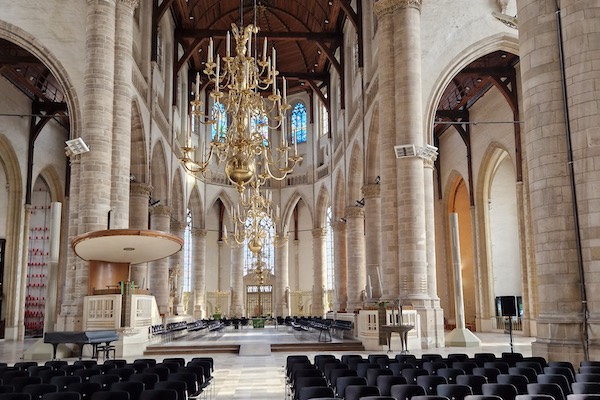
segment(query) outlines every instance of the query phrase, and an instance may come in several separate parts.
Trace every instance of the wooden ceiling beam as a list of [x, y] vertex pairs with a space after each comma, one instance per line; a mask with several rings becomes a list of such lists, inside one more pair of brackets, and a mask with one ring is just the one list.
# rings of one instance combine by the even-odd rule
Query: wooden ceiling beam
[[176, 0], [164, 0], [160, 6], [159, 5], [155, 16], [155, 22], [159, 22], [165, 14], [167, 11], [175, 1]]
[[[271, 40], [304, 40], [333, 42], [338, 42], [343, 39], [343, 35], [339, 33], [329, 32], [279, 32], [263, 31], [259, 31], [259, 36], [264, 38], [265, 37]], [[219, 38], [225, 38], [227, 34], [228, 30], [191, 29], [176, 29], [175, 33], [177, 40], [194, 39], [201, 39], [210, 37]]]

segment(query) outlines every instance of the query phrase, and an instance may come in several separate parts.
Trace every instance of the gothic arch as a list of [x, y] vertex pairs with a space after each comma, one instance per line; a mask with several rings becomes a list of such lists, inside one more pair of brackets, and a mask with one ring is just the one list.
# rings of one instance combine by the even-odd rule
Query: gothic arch
[[24, 274], [21, 267], [23, 262], [19, 244], [22, 240], [24, 216], [22, 212], [24, 196], [23, 191], [23, 184], [18, 158], [9, 140], [5, 135], [0, 133], [0, 164], [6, 176], [8, 195], [8, 203], [6, 207], [6, 238], [5, 258], [4, 295], [5, 299], [4, 306], [4, 313], [6, 320], [6, 326], [15, 329], [11, 339], [17, 339], [17, 327], [20, 316], [24, 309], [23, 305], [24, 295], [21, 295], [21, 290], [24, 283]]
[[71, 127], [70, 138], [78, 137], [81, 130], [81, 109], [75, 87], [68, 75], [67, 71], [58, 59], [54, 56], [50, 50], [42, 45], [39, 39], [19, 27], [4, 21], [0, 21], [0, 39], [4, 39], [16, 44], [28, 51], [43, 63], [51, 72], [59, 84], [65, 96], [65, 100], [69, 114], [70, 123]]
[[135, 100], [132, 102], [131, 119], [131, 164], [130, 169], [131, 173], [135, 178], [135, 182], [145, 183], [147, 182], [148, 160], [148, 153], [143, 124], [139, 108], [139, 104]]
[[377, 177], [380, 173], [380, 165], [379, 160], [381, 156], [380, 146], [379, 115], [379, 109], [378, 107], [373, 110], [366, 148], [366, 174], [365, 172], [367, 184], [374, 183]]
[[281, 227], [283, 233], [287, 233], [290, 229], [290, 223], [293, 216], [294, 211], [300, 201], [303, 201], [307, 208], [308, 212], [312, 214], [312, 210], [308, 206], [308, 202], [304, 201], [302, 195], [297, 191], [292, 194], [292, 195], [288, 201], [282, 213], [281, 220]]
[[321, 186], [317, 199], [316, 203], [315, 216], [315, 221], [314, 228], [320, 228], [325, 227], [327, 223], [327, 210], [329, 206], [330, 202], [329, 193], [325, 186]]
[[[54, 202], [64, 202], [64, 191], [62, 183], [58, 173], [53, 165], [48, 165], [39, 173], [39, 177], [42, 177], [48, 186], [50, 191], [51, 200]], [[35, 178], [33, 181], [35, 182]]]
[[152, 196], [153, 200], [160, 200], [164, 206], [165, 205], [169, 204], [169, 193], [167, 167], [165, 151], [164, 147], [161, 141], [158, 141], [154, 146], [152, 153], [152, 156], [150, 164], [151, 179], [151, 183], [153, 187]]
[[360, 200], [363, 196], [361, 191], [364, 184], [364, 178], [363, 171], [364, 173], [362, 154], [362, 150], [359, 144], [355, 142], [352, 149], [348, 172], [348, 179], [347, 206], [354, 206], [356, 200]]
[[485, 55], [500, 50], [506, 51], [514, 54], [518, 54], [518, 37], [502, 33], [494, 35], [473, 44], [457, 54], [455, 58], [442, 72], [438, 78], [427, 100], [424, 111], [425, 119], [425, 124], [424, 134], [426, 135], [424, 143], [433, 145], [434, 141], [432, 135], [434, 131], [434, 126], [436, 110], [444, 91], [453, 78], [463, 69], [472, 62]]
[[178, 168], [174, 176], [172, 185], [171, 196], [171, 206], [173, 210], [172, 217], [177, 221], [184, 223], [186, 222], [186, 214], [184, 194], [184, 189], [181, 176], [182, 174], [180, 168]]
[[338, 171], [335, 182], [334, 191], [334, 195], [332, 203], [332, 207], [333, 217], [336, 222], [345, 216], [345, 209], [346, 205], [345, 196], [345, 191], [344, 193], [345, 186], [342, 173]]
[[192, 223], [192, 227], [197, 228], [203, 229], [205, 227], [205, 223], [203, 207], [202, 200], [199, 190], [198, 185], [194, 185], [188, 204], [188, 208], [191, 213]]

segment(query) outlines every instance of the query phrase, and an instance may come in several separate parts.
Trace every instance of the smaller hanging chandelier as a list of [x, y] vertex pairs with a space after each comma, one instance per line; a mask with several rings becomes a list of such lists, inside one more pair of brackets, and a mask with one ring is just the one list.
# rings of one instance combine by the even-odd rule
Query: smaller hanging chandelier
[[[282, 91], [277, 86], [276, 51], [273, 47], [271, 55], [267, 55], [267, 42], [266, 37], [263, 42], [261, 59], [252, 55], [253, 47], [259, 28], [253, 25], [242, 27], [232, 24], [231, 32], [227, 33], [225, 58], [218, 55], [214, 56], [213, 39], [209, 40], [207, 61], [203, 72], [214, 86], [210, 94], [216, 106], [208, 116], [204, 112], [199, 93], [200, 73], [196, 77], [195, 98], [191, 102], [191, 119], [181, 161], [186, 170], [196, 176], [205, 174], [212, 159], [216, 158], [218, 164], [225, 162], [225, 174], [241, 194], [250, 182], [257, 182], [259, 186], [264, 184], [267, 179], [283, 180], [303, 158], [297, 153], [297, 141], [293, 134], [289, 140], [286, 130], [286, 112], [291, 108], [287, 101], [287, 86], [285, 78], [282, 78]], [[202, 142], [198, 150], [192, 145], [191, 130], [199, 128], [200, 123], [215, 126], [216, 133], [206, 148]], [[235, 56], [231, 56], [231, 36], [233, 36]], [[279, 135], [270, 136], [269, 131], [278, 131]]]
[[[266, 241], [272, 242], [276, 247], [280, 245], [276, 236], [274, 237], [273, 233], [280, 220], [280, 213], [278, 204], [273, 210], [272, 203], [272, 195], [271, 191], [267, 190], [264, 197], [260, 191], [260, 186], [257, 180], [253, 180], [250, 184], [249, 194], [245, 191], [240, 193], [239, 202], [236, 208], [231, 210], [233, 225], [233, 231], [232, 238], [234, 242], [240, 245], [247, 241], [249, 250], [256, 255], [260, 254]], [[223, 240], [229, 244], [229, 238], [226, 227], [223, 227]]]

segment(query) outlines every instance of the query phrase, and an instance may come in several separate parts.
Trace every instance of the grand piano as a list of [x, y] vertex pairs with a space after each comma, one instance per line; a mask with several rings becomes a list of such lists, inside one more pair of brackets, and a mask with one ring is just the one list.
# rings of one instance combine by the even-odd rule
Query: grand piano
[[100, 330], [96, 331], [64, 332], [52, 332], [44, 334], [44, 342], [53, 345], [53, 359], [56, 359], [57, 348], [59, 344], [71, 343], [76, 344], [79, 348], [80, 360], [81, 358], [84, 345], [89, 344], [93, 346], [92, 356], [97, 357], [97, 346], [104, 343], [108, 346], [110, 342], [119, 340], [117, 332], [113, 330]]

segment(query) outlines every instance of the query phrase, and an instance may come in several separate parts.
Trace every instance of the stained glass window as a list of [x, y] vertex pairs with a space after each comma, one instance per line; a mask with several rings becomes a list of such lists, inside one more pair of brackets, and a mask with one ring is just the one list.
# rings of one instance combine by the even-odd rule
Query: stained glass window
[[295, 138], [298, 143], [303, 143], [307, 141], [307, 114], [305, 105], [300, 102], [295, 105], [291, 115], [291, 120], [292, 134]]
[[217, 136], [218, 131], [218, 139], [222, 139], [226, 135], [228, 126], [227, 125], [227, 118], [225, 108], [223, 104], [218, 102], [213, 105], [213, 115], [216, 121], [216, 124], [212, 125], [211, 139], [215, 140]]
[[268, 144], [268, 122], [266, 116], [256, 116], [251, 118], [250, 124], [250, 128], [251, 132], [256, 132], [260, 133], [263, 137], [265, 146], [269, 145]]

